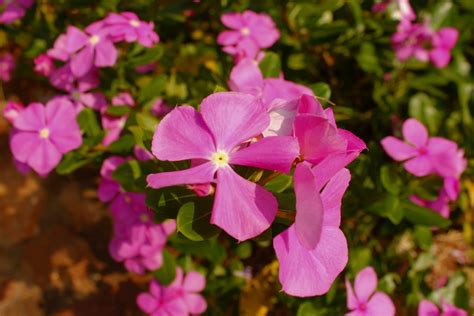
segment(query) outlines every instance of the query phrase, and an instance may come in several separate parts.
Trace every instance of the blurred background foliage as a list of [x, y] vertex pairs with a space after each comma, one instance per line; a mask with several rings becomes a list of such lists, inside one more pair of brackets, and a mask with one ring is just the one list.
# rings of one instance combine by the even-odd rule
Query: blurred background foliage
[[[171, 105], [186, 104], [198, 105], [203, 98], [214, 91], [226, 89], [233, 60], [216, 45], [217, 34], [224, 29], [219, 19], [224, 12], [249, 9], [270, 14], [281, 32], [281, 39], [268, 52], [262, 70], [268, 77], [283, 71], [285, 78], [311, 87], [318, 96], [329, 99], [334, 108], [338, 125], [352, 131], [366, 142], [369, 148], [351, 165], [352, 181], [343, 203], [343, 228], [348, 239], [350, 257], [348, 267], [325, 296], [305, 299], [293, 298], [279, 292], [277, 266], [271, 245], [271, 230], [253, 241], [238, 243], [208, 226], [210, 200], [204, 199], [195, 205], [185, 197], [190, 194], [184, 188], [182, 195], [165, 190], [149, 195], [148, 202], [159, 218], [177, 217], [181, 234], [172, 237], [163, 267], [154, 274], [163, 283], [172, 281], [175, 264], [207, 272], [208, 281], [205, 293], [209, 306], [207, 314], [278, 315], [339, 315], [346, 312], [344, 277], [352, 279], [359, 270], [368, 265], [374, 266], [380, 278], [379, 288], [394, 298], [398, 315], [413, 315], [421, 298], [428, 297], [434, 299], [444, 298], [465, 309], [474, 308], [474, 176], [474, 86], [472, 66], [474, 59], [474, 2], [470, 0], [444, 1], [429, 0], [410, 1], [419, 18], [434, 27], [452, 26], [460, 30], [460, 37], [448, 66], [442, 69], [414, 60], [402, 63], [396, 60], [390, 44], [390, 37], [396, 30], [397, 22], [386, 13], [371, 13], [372, 1], [344, 0], [291, 1], [263, 0], [222, 1], [146, 0], [124, 1], [114, 0], [39, 0], [21, 22], [0, 28], [1, 49], [13, 51], [17, 58], [16, 79], [2, 87], [7, 98], [15, 96], [25, 102], [46, 100], [57, 93], [45, 79], [33, 74], [33, 58], [52, 46], [54, 40], [71, 24], [82, 28], [103, 17], [110, 11], [135, 11], [143, 20], [153, 21], [161, 40], [156, 47], [148, 50], [134, 44], [124, 46], [116, 67], [101, 71], [101, 90], [110, 98], [122, 90], [131, 91], [140, 106], [131, 113], [123, 136], [106, 149], [99, 145], [102, 132], [94, 111], [84, 111], [78, 119], [87, 137], [80, 150], [67, 155], [57, 169], [58, 173], [70, 173], [81, 167], [98, 169], [104, 158], [112, 153], [129, 153], [135, 141], [148, 148], [156, 120], [144, 111], [159, 96]], [[400, 135], [401, 123], [408, 117], [417, 118], [428, 127], [431, 135], [453, 139], [463, 148], [470, 164], [462, 178], [462, 191], [458, 203], [451, 205], [451, 219], [446, 220], [431, 211], [408, 202], [408, 197], [414, 193], [424, 197], [434, 197], [440, 184], [436, 178], [415, 178], [385, 155], [378, 141], [386, 135]], [[128, 191], [145, 190], [143, 177], [153, 166], [132, 161], [118, 168], [114, 175]], [[279, 178], [266, 186], [274, 192], [281, 192], [290, 185], [288, 179]], [[136, 74], [134, 67], [157, 61], [156, 69], [150, 74]], [[273, 235], [280, 231], [285, 223], [281, 220], [273, 226]]]

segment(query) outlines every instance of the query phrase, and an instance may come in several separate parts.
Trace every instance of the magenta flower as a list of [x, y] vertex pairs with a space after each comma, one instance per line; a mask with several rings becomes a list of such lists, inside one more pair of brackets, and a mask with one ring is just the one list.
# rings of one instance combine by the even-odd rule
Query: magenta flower
[[418, 306], [418, 316], [468, 316], [468, 313], [466, 311], [448, 303], [444, 302], [441, 303], [442, 307], [442, 311], [441, 313], [436, 305], [430, 301], [426, 300], [421, 300]]
[[[294, 183], [296, 199], [296, 221], [286, 230], [275, 237], [273, 241], [273, 246], [280, 264], [279, 279], [285, 292], [290, 295], [304, 297], [325, 294], [338, 275], [346, 266], [348, 258], [348, 251], [346, 238], [340, 229], [341, 205], [342, 197], [350, 181], [350, 172], [346, 169], [340, 170], [333, 178], [325, 182], [318, 182], [320, 171], [313, 172], [309, 163], [304, 162], [297, 165], [294, 177]], [[320, 194], [321, 187], [326, 186]]]
[[62, 155], [80, 146], [82, 142], [80, 129], [76, 121], [76, 113], [72, 104], [65, 100], [60, 101], [56, 100], [51, 100], [45, 106], [39, 103], [32, 103], [20, 113], [13, 123], [15, 130], [10, 142], [10, 147], [14, 156], [19, 162], [27, 164], [40, 175], [46, 175], [60, 162]]
[[220, 33], [217, 39], [217, 43], [224, 46], [224, 51], [232, 55], [255, 59], [259, 51], [263, 48], [267, 48], [271, 46], [277, 41], [280, 36], [279, 32], [270, 16], [263, 13], [259, 13], [247, 10], [242, 13], [228, 13], [221, 16], [221, 20], [224, 25], [231, 29]]
[[24, 105], [20, 102], [11, 101], [7, 101], [7, 102], [3, 110], [3, 115], [8, 122], [12, 124], [13, 124], [14, 121], [24, 109]]
[[65, 62], [69, 60], [70, 56], [70, 54], [67, 49], [67, 43], [68, 39], [67, 34], [62, 34], [58, 36], [53, 45], [53, 48], [51, 48], [47, 51], [47, 55], [52, 58], [58, 60]]
[[35, 72], [39, 74], [47, 77], [55, 70], [55, 66], [52, 59], [46, 54], [42, 54], [38, 56], [37, 56], [34, 60], [35, 67], [34, 68]]
[[425, 176], [431, 174], [438, 174], [444, 177], [453, 176], [458, 176], [459, 170], [463, 169], [464, 160], [458, 158], [459, 152], [457, 144], [449, 140], [438, 137], [429, 137], [427, 129], [418, 121], [414, 119], [408, 119], [403, 123], [402, 132], [405, 142], [394, 137], [389, 136], [382, 139], [381, 144], [388, 155], [393, 159], [397, 161], [405, 161], [404, 166], [407, 171], [418, 177]]
[[111, 255], [116, 261], [123, 262], [128, 271], [139, 274], [143, 274], [147, 270], [152, 271], [161, 267], [163, 259], [162, 252], [167, 240], [167, 237], [175, 231], [177, 223], [173, 220], [169, 220], [161, 224], [153, 224], [151, 221], [151, 216], [145, 216], [144, 212], [140, 218], [141, 220], [128, 225], [126, 229], [120, 233], [116, 233], [109, 246], [109, 250]]
[[423, 199], [415, 195], [410, 196], [410, 200], [414, 203], [420, 206], [432, 209], [438, 213], [442, 216], [446, 218], [449, 218], [450, 209], [449, 207], [449, 203], [450, 199], [447, 193], [442, 189], [439, 193], [438, 197], [434, 200], [429, 200]]
[[152, 104], [150, 111], [154, 116], [158, 117], [162, 117], [169, 113], [172, 109], [162, 98], [157, 98]]
[[135, 145], [133, 149], [134, 156], [135, 156], [137, 160], [142, 161], [146, 161], [151, 160], [154, 158], [151, 152], [150, 152], [146, 149], [138, 145]]
[[152, 145], [152, 152], [160, 160], [176, 161], [194, 159], [201, 159], [203, 163], [185, 170], [148, 175], [147, 181], [149, 186], [156, 189], [169, 186], [188, 184], [216, 183], [216, 191], [211, 221], [238, 240], [244, 240], [257, 236], [269, 227], [275, 217], [277, 209], [277, 201], [272, 194], [260, 186], [241, 177], [230, 166], [235, 164], [285, 172], [289, 172], [292, 164], [298, 153], [298, 146], [295, 137], [269, 137], [242, 147], [243, 142], [261, 134], [269, 124], [269, 118], [260, 101], [250, 95], [232, 92], [214, 93], [204, 99], [200, 105], [201, 113], [189, 106], [181, 106], [174, 109], [161, 121], [155, 132]]
[[431, 62], [438, 68], [442, 68], [448, 65], [450, 61], [451, 57], [451, 51], [455, 46], [459, 37], [459, 33], [457, 29], [452, 27], [444, 27], [437, 32], [433, 34], [432, 45], [432, 49], [429, 54]]
[[381, 315], [388, 316], [395, 315], [395, 307], [392, 301], [388, 295], [382, 292], [376, 290], [378, 281], [376, 273], [372, 267], [366, 267], [357, 274], [354, 285], [354, 291], [348, 280], [346, 278], [347, 300], [347, 307], [352, 311], [346, 314], [346, 316], [377, 316]]
[[202, 274], [192, 271], [187, 273], [183, 279], [183, 273], [180, 267], [176, 268], [176, 278], [169, 286], [161, 286], [156, 280], [152, 280], [150, 284], [150, 292], [140, 294], [137, 298], [137, 304], [147, 314], [152, 316], [167, 315], [165, 316], [180, 315], [187, 316], [201, 314], [207, 309], [207, 304], [203, 297], [199, 294], [205, 287], [206, 282]]
[[115, 42], [120, 41], [125, 41], [130, 43], [136, 41], [146, 47], [151, 47], [159, 41], [159, 37], [154, 30], [154, 23], [141, 21], [135, 13], [131, 12], [123, 12], [119, 14], [115, 13], [109, 13], [104, 22], [110, 35]]
[[22, 18], [25, 14], [26, 10], [32, 6], [34, 2], [33, 0], [0, 0], [0, 5], [4, 10], [0, 14], [0, 24], [9, 24], [17, 20]]
[[[113, 116], [106, 114], [107, 107], [103, 107], [102, 110], [102, 117], [101, 119], [103, 128], [105, 129], [106, 133], [102, 143], [107, 146], [119, 138], [122, 131], [128, 118], [128, 115], [118, 116]], [[127, 92], [123, 92], [112, 98], [112, 106], [125, 106], [134, 107], [135, 103], [131, 95]]]
[[77, 77], [81, 77], [88, 73], [93, 66], [99, 67], [111, 67], [116, 63], [118, 52], [113, 43], [106, 28], [104, 28], [102, 20], [92, 24], [87, 27], [84, 32], [73, 26], [69, 26], [67, 31], [65, 43], [66, 49], [69, 54], [73, 54], [70, 61], [72, 73]]
[[15, 67], [15, 64], [13, 55], [9, 53], [5, 53], [1, 55], [0, 56], [0, 80], [7, 82], [11, 80], [11, 74]]

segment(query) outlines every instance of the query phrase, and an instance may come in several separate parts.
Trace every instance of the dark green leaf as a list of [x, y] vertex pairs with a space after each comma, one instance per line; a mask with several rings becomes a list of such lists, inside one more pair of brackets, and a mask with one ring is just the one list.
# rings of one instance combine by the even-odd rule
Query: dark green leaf
[[159, 283], [163, 285], [167, 285], [171, 283], [175, 278], [176, 274], [176, 264], [175, 259], [171, 253], [166, 249], [164, 249], [162, 253], [163, 258], [163, 262], [162, 265], [159, 270], [155, 271], [154, 274]]
[[216, 236], [220, 231], [215, 225], [210, 224], [210, 220], [212, 208], [208, 208], [204, 205], [196, 205], [192, 202], [188, 202], [182, 206], [179, 210], [177, 218], [177, 225], [178, 231], [188, 238], [194, 241], [200, 241]]
[[409, 201], [402, 201], [402, 206], [405, 210], [405, 218], [411, 222], [418, 225], [430, 226], [434, 226], [442, 228], [445, 228], [451, 225], [451, 221], [443, 217], [433, 210], [431, 209], [419, 206]]
[[267, 52], [264, 58], [260, 61], [259, 66], [263, 76], [266, 78], [271, 77], [277, 77], [280, 75], [281, 69], [281, 62], [280, 57], [276, 54], [272, 52]]

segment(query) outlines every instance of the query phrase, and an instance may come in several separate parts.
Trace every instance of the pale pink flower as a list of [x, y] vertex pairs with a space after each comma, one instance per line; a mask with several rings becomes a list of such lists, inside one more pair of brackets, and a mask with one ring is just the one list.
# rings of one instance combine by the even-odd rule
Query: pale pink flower
[[242, 165], [284, 172], [289, 172], [292, 164], [298, 153], [298, 146], [295, 138], [290, 136], [282, 137], [268, 137], [243, 147], [241, 144], [262, 133], [269, 124], [269, 117], [259, 100], [250, 95], [232, 92], [222, 92], [210, 95], [202, 101], [199, 112], [189, 106], [181, 106], [174, 109], [161, 121], [154, 134], [152, 152], [160, 160], [178, 161], [182, 160], [201, 159], [203, 163], [185, 170], [152, 174], [147, 177], [148, 186], [156, 189], [164, 187], [185, 184], [216, 183], [216, 191], [211, 221], [238, 240], [244, 240], [257, 236], [270, 226], [276, 214], [277, 202], [274, 196], [262, 187], [241, 177], [232, 169], [231, 165]]
[[10, 147], [14, 156], [19, 162], [28, 164], [34, 170], [41, 175], [46, 175], [60, 162], [62, 155], [80, 146], [82, 142], [80, 129], [76, 121], [76, 113], [72, 104], [65, 100], [60, 101], [56, 100], [51, 100], [45, 106], [39, 103], [33, 103], [23, 110], [13, 122], [14, 130], [10, 142]]
[[180, 315], [185, 316], [202, 314], [207, 308], [207, 304], [204, 298], [199, 294], [205, 287], [206, 281], [202, 274], [192, 271], [184, 275], [180, 267], [176, 268], [176, 278], [169, 286], [162, 286], [156, 280], [151, 280], [149, 292], [141, 293], [137, 298], [137, 304], [147, 314], [153, 316], [160, 316], [158, 315], [169, 316]]
[[38, 56], [37, 56], [34, 60], [35, 67], [34, 68], [35, 72], [39, 74], [47, 77], [55, 70], [55, 66], [52, 59], [46, 54], [42, 54]]
[[382, 315], [387, 316], [391, 316], [395, 315], [395, 307], [392, 301], [388, 295], [382, 292], [376, 290], [378, 281], [376, 273], [372, 267], [366, 267], [357, 274], [354, 285], [354, 291], [348, 280], [346, 278], [347, 300], [347, 307], [352, 311], [346, 314], [346, 316], [378, 316]]
[[150, 47], [159, 42], [159, 38], [154, 29], [154, 23], [141, 21], [135, 13], [131, 12], [123, 12], [121, 13], [111, 13], [104, 19], [105, 27], [114, 41], [137, 42], [146, 47]]
[[11, 74], [15, 67], [15, 63], [13, 55], [9, 53], [5, 53], [1, 55], [0, 56], [0, 80], [7, 82], [11, 80]]
[[0, 24], [9, 24], [13, 22], [22, 18], [25, 14], [26, 10], [32, 6], [35, 0], [0, 0], [0, 7], [4, 8], [0, 15]]

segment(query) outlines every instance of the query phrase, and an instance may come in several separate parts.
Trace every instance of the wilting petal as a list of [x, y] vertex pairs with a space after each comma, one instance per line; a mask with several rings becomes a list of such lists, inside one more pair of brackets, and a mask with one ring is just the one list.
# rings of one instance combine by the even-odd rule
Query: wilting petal
[[374, 315], [395, 316], [395, 307], [392, 301], [388, 295], [382, 292], [376, 292], [370, 299], [367, 305], [367, 312], [366, 310], [367, 315]]
[[147, 176], [147, 182], [149, 186], [155, 189], [172, 186], [186, 184], [203, 183], [207, 183], [213, 181], [215, 171], [215, 167], [211, 162], [207, 162], [198, 166], [183, 170], [151, 174]]
[[319, 191], [316, 186], [316, 182], [309, 163], [304, 162], [297, 165], [294, 176], [294, 187], [296, 199], [296, 216], [294, 226], [295, 232], [302, 246], [308, 249], [314, 249], [318, 244], [321, 232], [323, 221], [324, 212], [323, 205]]
[[425, 126], [415, 119], [410, 118], [403, 123], [402, 130], [403, 135], [406, 141], [412, 144], [418, 148], [422, 147], [427, 145], [428, 139], [428, 132]]
[[43, 105], [39, 103], [32, 103], [22, 111], [14, 121], [14, 127], [20, 130], [25, 131], [38, 131], [46, 125], [46, 119], [45, 110]]
[[302, 246], [296, 236], [294, 229], [294, 224], [273, 239], [273, 245], [280, 264], [279, 279], [283, 287], [283, 291], [290, 295], [304, 297], [320, 295], [327, 293], [335, 279], [347, 264], [348, 256], [347, 242], [342, 232], [339, 228], [329, 227], [323, 227], [319, 243], [315, 249], [309, 250]]
[[411, 159], [407, 161], [403, 164], [405, 169], [409, 172], [418, 177], [420, 177], [428, 175], [434, 172], [434, 170], [431, 161], [426, 155], [422, 155]]
[[275, 197], [269, 192], [262, 187], [241, 177], [230, 168], [218, 168], [217, 176], [216, 194], [211, 219], [211, 223], [220, 227], [233, 237], [240, 241], [246, 240], [254, 237], [260, 234], [270, 226], [275, 217], [277, 209], [277, 202]]
[[300, 145], [300, 152], [304, 159], [312, 163], [316, 164], [332, 153], [345, 152], [347, 145], [347, 141], [337, 133], [337, 129], [329, 123], [329, 121], [320, 117], [308, 114], [302, 114], [296, 117], [294, 125], [295, 136], [297, 137]]
[[345, 192], [349, 184], [351, 177], [350, 171], [347, 169], [342, 169], [328, 182], [321, 194], [321, 198], [324, 209], [323, 226], [332, 226], [339, 227], [341, 220], [341, 209], [342, 199]]
[[397, 138], [391, 136], [387, 136], [381, 140], [381, 144], [387, 154], [394, 160], [399, 161], [405, 160], [416, 156], [418, 152], [415, 147], [411, 146]]
[[183, 287], [186, 291], [191, 292], [198, 292], [202, 291], [205, 287], [206, 282], [204, 276], [200, 273], [193, 271], [189, 272], [188, 272], [184, 278]]
[[296, 138], [289, 136], [274, 136], [264, 138], [257, 142], [253, 143], [246, 147], [236, 152], [231, 154], [230, 160], [230, 164], [242, 165], [283, 172], [287, 174], [290, 170], [293, 162], [299, 153], [299, 147]]
[[418, 316], [436, 316], [440, 314], [438, 307], [433, 303], [431, 301], [425, 300], [423, 300], [419, 303], [418, 308]]
[[211, 94], [202, 101], [200, 109], [204, 120], [214, 136], [218, 150], [230, 151], [236, 146], [252, 137], [259, 135], [269, 124], [269, 116], [264, 110], [260, 101], [251, 95], [234, 92], [222, 92]]
[[190, 106], [181, 106], [176, 108], [166, 115], [156, 129], [153, 139], [152, 148], [152, 152], [158, 159], [175, 161], [184, 160], [195, 158], [209, 159], [215, 150], [214, 140], [200, 113]]
[[375, 272], [372, 267], [367, 267], [359, 271], [355, 279], [354, 287], [354, 291], [357, 298], [359, 302], [368, 302], [369, 297], [375, 292], [377, 285], [378, 280]]
[[189, 313], [194, 314], [200, 314], [204, 312], [207, 308], [207, 304], [205, 300], [201, 295], [197, 294], [185, 294], [183, 298], [189, 311]]

